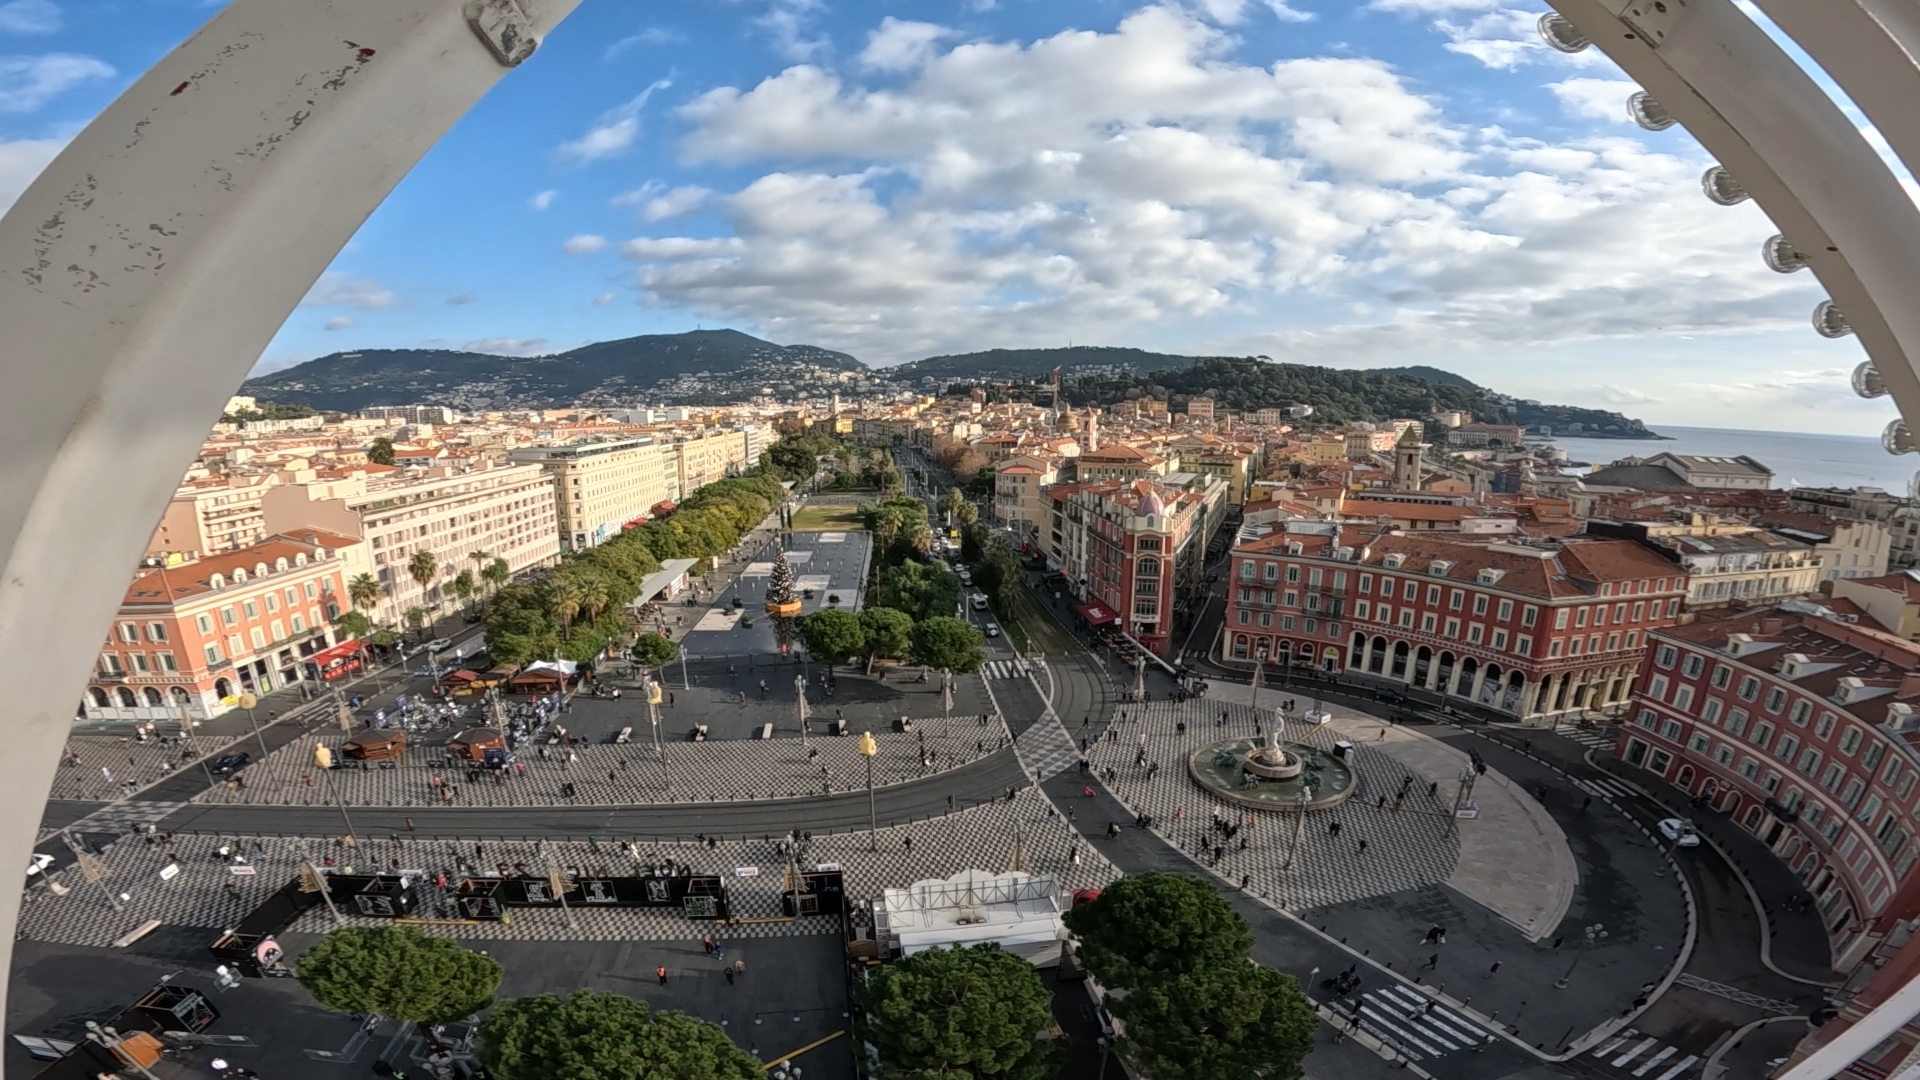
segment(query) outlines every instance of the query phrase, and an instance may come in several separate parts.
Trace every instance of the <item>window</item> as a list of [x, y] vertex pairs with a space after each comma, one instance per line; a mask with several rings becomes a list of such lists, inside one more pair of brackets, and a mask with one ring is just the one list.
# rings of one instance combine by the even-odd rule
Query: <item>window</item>
[[1535, 625], [1537, 619], [1538, 611], [1537, 607], [1529, 605], [1523, 609], [1522, 618], [1522, 626], [1530, 628]]
[[1507, 621], [1511, 619], [1513, 612], [1513, 601], [1509, 599], [1502, 599], [1499, 603], [1497, 610], [1497, 618], [1501, 621]]
[[250, 631], [250, 638], [255, 649], [262, 649], [267, 645], [263, 631], [258, 627], [253, 627]]
[[1790, 714], [1790, 721], [1797, 726], [1805, 726], [1811, 717], [1812, 711], [1811, 703], [1801, 699], [1795, 703]]
[[1548, 658], [1556, 658], [1560, 655], [1561, 647], [1561, 642], [1558, 638], [1549, 641], [1548, 652]]
[[1689, 685], [1682, 684], [1675, 687], [1673, 704], [1677, 710], [1684, 711], [1690, 709], [1694, 698], [1694, 688]]
[[1818, 751], [1810, 748], [1802, 752], [1797, 766], [1802, 773], [1811, 776], [1815, 775], [1824, 756]]
[[1880, 795], [1872, 794], [1855, 814], [1855, 819], [1864, 822], [1874, 820], [1884, 803]]
[[1753, 736], [1748, 740], [1765, 751], [1771, 743], [1774, 729], [1771, 724], [1763, 722], [1755, 726]]
[[1791, 764], [1799, 748], [1799, 741], [1796, 737], [1789, 735], [1783, 735], [1780, 739], [1775, 753], [1784, 763]]
[[1762, 781], [1762, 787], [1770, 794], [1777, 792], [1782, 778], [1777, 772], [1770, 770], [1766, 772]]
[[170, 652], [157, 652], [155, 657], [160, 671], [167, 673], [177, 673], [178, 669], [174, 653]]
[[1848, 780], [1845, 790], [1841, 796], [1841, 801], [1850, 809], [1858, 806], [1865, 791], [1865, 782], [1857, 777]]
[[1606, 646], [1608, 651], [1617, 651], [1620, 646], [1620, 641], [1621, 635], [1617, 632], [1607, 634], [1607, 644]]
[[1756, 777], [1758, 770], [1757, 762], [1752, 757], [1742, 758], [1740, 769], [1740, 773], [1743, 778], [1751, 781]]
[[1413, 581], [1407, 581], [1402, 592], [1402, 599], [1406, 602], [1415, 602], [1418, 598], [1419, 591], [1417, 583]]
[[1388, 597], [1392, 597], [1395, 592], [1395, 579], [1384, 576], [1380, 578], [1379, 587], [1379, 594]]
[[1760, 685], [1758, 679], [1753, 676], [1749, 675], [1741, 678], [1738, 688], [1737, 693], [1742, 700], [1753, 701], [1758, 695]]
[[1869, 746], [1862, 760], [1864, 770], [1870, 773], [1878, 768], [1880, 762], [1884, 757], [1886, 749], [1886, 744], [1876, 741]]
[[1426, 597], [1426, 605], [1438, 607], [1441, 600], [1441, 589], [1438, 585], [1428, 586]]
[[1391, 623], [1393, 620], [1393, 610], [1389, 605], [1381, 604], [1375, 608], [1375, 618], [1382, 623]]
[[1683, 727], [1679, 722], [1672, 720], [1667, 720], [1662, 723], [1661, 735], [1669, 741], [1678, 742], [1683, 734]]
[[1685, 676], [1689, 678], [1697, 679], [1704, 673], [1705, 658], [1698, 654], [1691, 653], [1686, 656], [1682, 669]]
[[1491, 642], [1492, 648], [1498, 651], [1503, 651], [1507, 648], [1508, 636], [1508, 631], [1504, 629], [1495, 629], [1493, 633]]
[[208, 634], [212, 632], [213, 628], [212, 621], [208, 615], [202, 614], [197, 617], [196, 624], [199, 631], [203, 634]]
[[1603, 605], [1598, 605], [1593, 610], [1594, 613], [1593, 622], [1594, 627], [1600, 627], [1606, 625], [1607, 608]]
[[1826, 711], [1822, 711], [1816, 729], [1816, 736], [1824, 740], [1831, 737], [1837, 720], [1833, 713]]
[[1717, 724], [1721, 715], [1723, 704], [1719, 698], [1708, 698], [1704, 701], [1701, 716], [1703, 721], [1710, 724]]
[[1464, 605], [1464, 601], [1465, 597], [1463, 592], [1459, 590], [1451, 590], [1448, 599], [1448, 605], [1451, 610], [1461, 610]]
[[1729, 766], [1733, 758], [1733, 752], [1731, 748], [1723, 744], [1716, 747], [1713, 756], [1715, 763], [1723, 767]]
[[1280, 628], [1284, 631], [1290, 631], [1294, 629], [1295, 623], [1295, 618], [1290, 615], [1283, 615], [1280, 620], [1281, 624]]
[[1476, 623], [1471, 625], [1467, 629], [1467, 641], [1471, 644], [1477, 644], [1481, 643], [1484, 637], [1484, 627], [1480, 624]]
[[1777, 713], [1784, 707], [1788, 696], [1781, 687], [1773, 687], [1768, 691], [1765, 702], [1765, 707], [1768, 712]]
[[[316, 598], [316, 590], [313, 582], [307, 582], [304, 586], [304, 592], [307, 599], [312, 600]], [[326, 584], [330, 593], [332, 583], [329, 579]]]
[[[1284, 605], [1290, 607], [1299, 607], [1299, 593], [1292, 591], [1285, 591], [1282, 598]], [[1271, 603], [1272, 590], [1263, 590], [1263, 602]], [[1309, 595], [1310, 606], [1317, 606], [1318, 595]]]
[[205, 646], [205, 654], [208, 664], [218, 664], [222, 659], [221, 649], [217, 643], [210, 643]]
[[1645, 606], [1645, 601], [1633, 603], [1631, 617], [1633, 621], [1638, 621], [1642, 619]]
[[1670, 645], [1663, 644], [1655, 650], [1654, 661], [1656, 666], [1663, 668], [1671, 668], [1675, 665], [1678, 655], [1677, 649]]
[[1309, 568], [1308, 577], [1308, 583], [1310, 587], [1318, 589], [1322, 584], [1323, 578], [1321, 569], [1317, 567]]
[[1370, 606], [1369, 601], [1363, 600], [1357, 600], [1355, 606], [1355, 617], [1361, 619], [1365, 619], [1369, 617]]
[[1666, 701], [1669, 688], [1669, 681], [1666, 675], [1654, 675], [1649, 684], [1649, 696], [1657, 700]]
[[237, 612], [235, 608], [229, 606], [221, 609], [221, 615], [222, 621], [225, 626], [231, 627], [236, 625], [238, 620], [237, 616]]
[[1696, 733], [1689, 739], [1689, 749], [1695, 753], [1704, 754], [1708, 751], [1710, 743], [1709, 737], [1701, 733]]
[[1842, 737], [1840, 747], [1841, 751], [1849, 756], [1855, 753], [1862, 739], [1862, 732], [1858, 727], [1850, 726]]
[[1902, 776], [1898, 787], [1897, 796], [1903, 801], [1907, 800], [1911, 795], [1916, 783], [1916, 779], [1920, 779], [1920, 773], [1909, 771]]
[[1523, 635], [1517, 638], [1514, 651], [1517, 655], [1528, 656], [1532, 656], [1532, 638], [1527, 635]]
[[1425, 613], [1421, 619], [1421, 631], [1429, 633], [1435, 632], [1437, 616], [1431, 613]]
[[1410, 629], [1413, 625], [1415, 611], [1410, 608], [1405, 608], [1400, 611], [1399, 624], [1401, 627]]
[[1636, 716], [1636, 724], [1651, 731], [1657, 726], [1658, 718], [1657, 714], [1652, 710], [1642, 708]]
[[1299, 564], [1288, 564], [1286, 571], [1285, 580], [1290, 583], [1299, 583], [1301, 579]]
[[132, 652], [128, 654], [134, 671], [138, 673], [146, 673], [150, 670], [148, 657], [145, 653], [137, 652]]
[[1831, 793], [1837, 793], [1845, 778], [1845, 769], [1836, 764], [1829, 764], [1820, 781], [1820, 786]]
[[1718, 689], [1725, 689], [1730, 684], [1731, 668], [1724, 664], [1716, 666], [1712, 678], [1712, 685]]
[[1373, 575], [1364, 573], [1359, 576], [1358, 587], [1358, 591], [1362, 593], [1370, 592], [1373, 586]]
[[109, 652], [102, 654], [100, 669], [105, 675], [119, 675], [123, 671], [118, 654]]
[[269, 593], [265, 595], [264, 600], [266, 609], [270, 614], [279, 611], [279, 604], [277, 594]]
[[1245, 560], [1240, 563], [1240, 573], [1239, 575], [1242, 580], [1251, 581], [1255, 579], [1257, 575], [1255, 564], [1249, 560]]
[[1250, 625], [1251, 621], [1251, 613], [1244, 609], [1237, 610], [1237, 622], [1241, 625]]
[[1238, 603], [1252, 603], [1254, 590], [1250, 588], [1241, 587], [1238, 591]]
[[1456, 618], [1447, 618], [1445, 626], [1445, 636], [1451, 639], [1458, 639], [1460, 634], [1460, 621]]
[[252, 600], [248, 600], [243, 603], [244, 610], [248, 619], [257, 619], [260, 613], [259, 608], [256, 602]]
[[1578, 628], [1585, 628], [1588, 624], [1589, 609], [1583, 606], [1577, 609], [1575, 612], [1574, 627]]
[[119, 640], [125, 643], [137, 643], [139, 639], [137, 624], [130, 623], [120, 623], [117, 628]]
[[1487, 612], [1489, 604], [1489, 598], [1484, 594], [1476, 594], [1473, 607], [1473, 613], [1476, 617], [1485, 616]]
[[1567, 628], [1570, 613], [1568, 609], [1562, 608], [1556, 611], [1554, 625], [1555, 630], [1563, 630]]

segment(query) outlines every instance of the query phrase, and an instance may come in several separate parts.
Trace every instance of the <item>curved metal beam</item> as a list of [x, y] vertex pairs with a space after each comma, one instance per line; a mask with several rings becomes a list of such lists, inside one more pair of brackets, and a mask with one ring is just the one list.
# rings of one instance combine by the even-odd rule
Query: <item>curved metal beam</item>
[[1832, 77], [1868, 118], [1912, 174], [1920, 176], [1920, 65], [1920, 9], [1910, 0], [1754, 0], [1759, 8]]
[[[576, 0], [427, 0], [237, 0], [127, 90], [54, 161], [0, 221], [0, 322], [6, 328], [0, 418], [0, 650], [24, 677], [12, 688], [0, 788], [9, 826], [0, 832], [0, 865], [25, 866], [84, 679], [164, 504], [233, 390], [332, 258], [416, 162]], [[21, 894], [0, 889], [0, 925], [14, 926]], [[11, 934], [0, 936], [0, 971], [10, 960]]]
[[1920, 306], [1910, 302], [1911, 282], [1920, 280], [1920, 213], [1880, 156], [1847, 117], [1796, 63], [1729, 0], [1551, 0], [1555, 8], [1646, 89], [1733, 174], [1807, 261], [1854, 328], [1903, 416], [1920, 429]]

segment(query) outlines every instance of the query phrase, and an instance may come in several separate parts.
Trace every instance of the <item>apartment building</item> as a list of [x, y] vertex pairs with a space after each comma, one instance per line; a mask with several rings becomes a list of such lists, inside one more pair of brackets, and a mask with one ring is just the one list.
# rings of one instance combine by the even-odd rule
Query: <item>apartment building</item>
[[1644, 653], [1646, 633], [1677, 621], [1687, 588], [1686, 575], [1651, 550], [1630, 541], [1591, 540], [1533, 545], [1514, 542], [1476, 543], [1317, 521], [1298, 521], [1238, 546], [1230, 554], [1231, 583], [1221, 645], [1224, 660], [1305, 664], [1372, 675], [1501, 710], [1522, 718], [1624, 704]]
[[748, 455], [748, 438], [745, 432], [737, 430], [706, 429], [697, 433], [677, 437], [673, 445], [676, 456], [677, 483], [682, 494], [689, 494], [712, 482], [740, 474], [754, 462]]
[[330, 621], [347, 606], [348, 557], [357, 540], [316, 530], [289, 536], [272, 536], [244, 548], [193, 559], [176, 556], [149, 559], [129, 585], [86, 690], [80, 711], [88, 719], [182, 721], [219, 715], [231, 707], [223, 702], [242, 693], [263, 694], [301, 681], [322, 679], [327, 672]]
[[1050, 560], [1067, 578], [1080, 604], [1079, 612], [1091, 625], [1116, 627], [1156, 655], [1170, 655], [1176, 622], [1204, 587], [1203, 559], [1212, 521], [1216, 524], [1225, 504], [1225, 484], [1215, 477], [1182, 474], [1179, 485], [1142, 480], [1057, 484], [1047, 490], [1052, 520], [1048, 534]]
[[1816, 588], [1832, 589], [1832, 583], [1845, 579], [1876, 578], [1886, 574], [1890, 565], [1892, 533], [1886, 524], [1874, 521], [1850, 520], [1811, 513], [1775, 512], [1758, 516], [1754, 523], [1779, 535], [1813, 545], [1812, 559], [1817, 568]]
[[1587, 522], [1587, 534], [1634, 540], [1663, 555], [1686, 572], [1690, 580], [1687, 604], [1692, 611], [1734, 604], [1765, 605], [1811, 594], [1817, 589], [1820, 569], [1811, 543], [1754, 526], [1722, 521], [1714, 514], [1693, 513], [1684, 521], [1609, 522], [1596, 520]]
[[1017, 455], [1000, 461], [995, 467], [994, 516], [1009, 528], [1020, 543], [1030, 548], [1039, 543], [1041, 533], [1049, 523], [1051, 513], [1043, 490], [1058, 480], [1058, 459]]
[[1906, 640], [1920, 640], [1920, 570], [1909, 570], [1874, 578], [1835, 580], [1832, 597], [1836, 607], [1846, 610], [1854, 608], [1885, 630]]
[[267, 534], [263, 505], [264, 492], [277, 481], [274, 475], [229, 475], [214, 477], [199, 477], [184, 481], [170, 501], [147, 547], [148, 555], [211, 553], [236, 550], [258, 544]]
[[[269, 490], [264, 504], [269, 528], [283, 534], [313, 528], [365, 541], [364, 572], [374, 574], [387, 593], [381, 609], [373, 613], [377, 620], [397, 624], [408, 607], [439, 605], [445, 580], [473, 565], [470, 554], [483, 550], [505, 560], [515, 573], [556, 560], [560, 550], [554, 476], [540, 465], [525, 463], [496, 466], [484, 463], [475, 467], [398, 471], [374, 479], [360, 470], [325, 479], [311, 472]], [[433, 553], [439, 573], [423, 588], [408, 571], [413, 553], [423, 550]]]
[[555, 484], [556, 520], [561, 551], [584, 550], [618, 534], [624, 525], [646, 518], [660, 504], [677, 502], [683, 495], [679, 485], [679, 456], [674, 445], [643, 437], [517, 449], [509, 453], [509, 461], [538, 465], [552, 475]]
[[1662, 627], [1651, 635], [1650, 659], [1634, 689], [1631, 721], [1616, 743], [1615, 754], [1696, 796], [1764, 841], [1806, 886], [1827, 925], [1837, 970], [1851, 970], [1917, 909], [1920, 882], [1912, 873], [1917, 856], [1914, 796], [1920, 781], [1920, 645], [1804, 602]]
[[1789, 491], [1789, 506], [1792, 510], [1848, 520], [1874, 521], [1886, 525], [1891, 535], [1889, 569], [1903, 569], [1920, 564], [1920, 512], [1916, 512], [1910, 499], [1888, 493], [1878, 488], [1863, 487], [1855, 489], [1816, 488], [1795, 488]]
[[1117, 442], [1086, 450], [1070, 460], [1075, 484], [1109, 481], [1157, 480], [1176, 470], [1177, 458], [1140, 449], [1123, 443]]

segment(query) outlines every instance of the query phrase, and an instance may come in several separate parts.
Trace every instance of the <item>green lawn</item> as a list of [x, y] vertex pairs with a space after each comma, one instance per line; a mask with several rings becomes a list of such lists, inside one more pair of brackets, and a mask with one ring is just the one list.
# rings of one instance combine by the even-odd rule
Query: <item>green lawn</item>
[[1050, 611], [1043, 609], [1026, 588], [1015, 591], [1010, 611], [1000, 612], [1003, 624], [1009, 632], [1027, 638], [1029, 642], [1019, 642], [1023, 652], [1037, 651], [1047, 655], [1062, 655], [1075, 651], [1081, 647], [1071, 633], [1055, 619]]
[[793, 531], [849, 531], [865, 529], [864, 519], [858, 507], [843, 505], [813, 505], [803, 507], [793, 515]]

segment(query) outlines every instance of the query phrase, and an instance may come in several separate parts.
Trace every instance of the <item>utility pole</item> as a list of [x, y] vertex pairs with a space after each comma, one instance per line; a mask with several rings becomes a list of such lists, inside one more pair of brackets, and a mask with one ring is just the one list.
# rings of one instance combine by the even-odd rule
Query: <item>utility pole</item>
[[537, 852], [547, 871], [547, 881], [561, 907], [569, 929], [577, 929], [577, 923], [564, 897], [571, 884], [567, 876], [552, 859], [546, 840], [542, 839], [537, 842]]
[[1565, 974], [1554, 984], [1557, 989], [1564, 989], [1569, 985], [1574, 973], [1583, 957], [1600, 941], [1608, 937], [1608, 932], [1602, 923], [1596, 923], [1583, 928], [1582, 933], [1585, 943], [1585, 947], [1576, 952], [1575, 958]]
[[1259, 702], [1260, 690], [1264, 681], [1264, 672], [1268, 652], [1263, 646], [1256, 653], [1256, 664], [1251, 677], [1252, 695], [1252, 706], [1257, 718], [1259, 714]]
[[803, 749], [807, 750], [811, 758], [810, 744], [808, 740], [808, 721], [810, 713], [808, 701], [806, 695], [807, 677], [803, 674], [795, 676], [794, 683], [796, 690], [798, 719], [803, 741]]
[[262, 753], [262, 762], [270, 753], [265, 743], [263, 734], [257, 723], [254, 711], [258, 703], [257, 697], [249, 692], [242, 692], [236, 700], [237, 705], [246, 711], [252, 729]]
[[658, 707], [662, 697], [660, 679], [647, 679], [645, 686], [645, 691], [656, 754], [662, 767], [663, 783], [667, 789], [671, 789], [670, 774], [663, 744], [660, 739]]
[[302, 864], [302, 891], [318, 892], [322, 897], [336, 925], [344, 924], [344, 920], [331, 895], [327, 881], [320, 868], [309, 856]]
[[[342, 814], [349, 842], [357, 848], [357, 836], [343, 798], [339, 792], [336, 784], [330, 777], [326, 785]], [[329, 774], [334, 770], [329, 769]]]
[[120, 901], [103, 879], [111, 874], [109, 868], [86, 850], [79, 840], [63, 830], [60, 837], [75, 857], [75, 864], [84, 879], [100, 886], [110, 905], [116, 912], [125, 910]]
[[858, 752], [866, 759], [867, 773], [867, 791], [869, 798], [869, 823], [870, 851], [877, 851], [877, 818], [874, 791], [874, 758], [877, 753], [877, 745], [870, 732], [863, 732], [857, 745]]
[[1291, 836], [1287, 856], [1283, 864], [1283, 870], [1290, 870], [1293, 859], [1303, 838], [1308, 791], [1304, 785], [1304, 774], [1298, 782], [1302, 784], [1296, 795], [1295, 826]]

